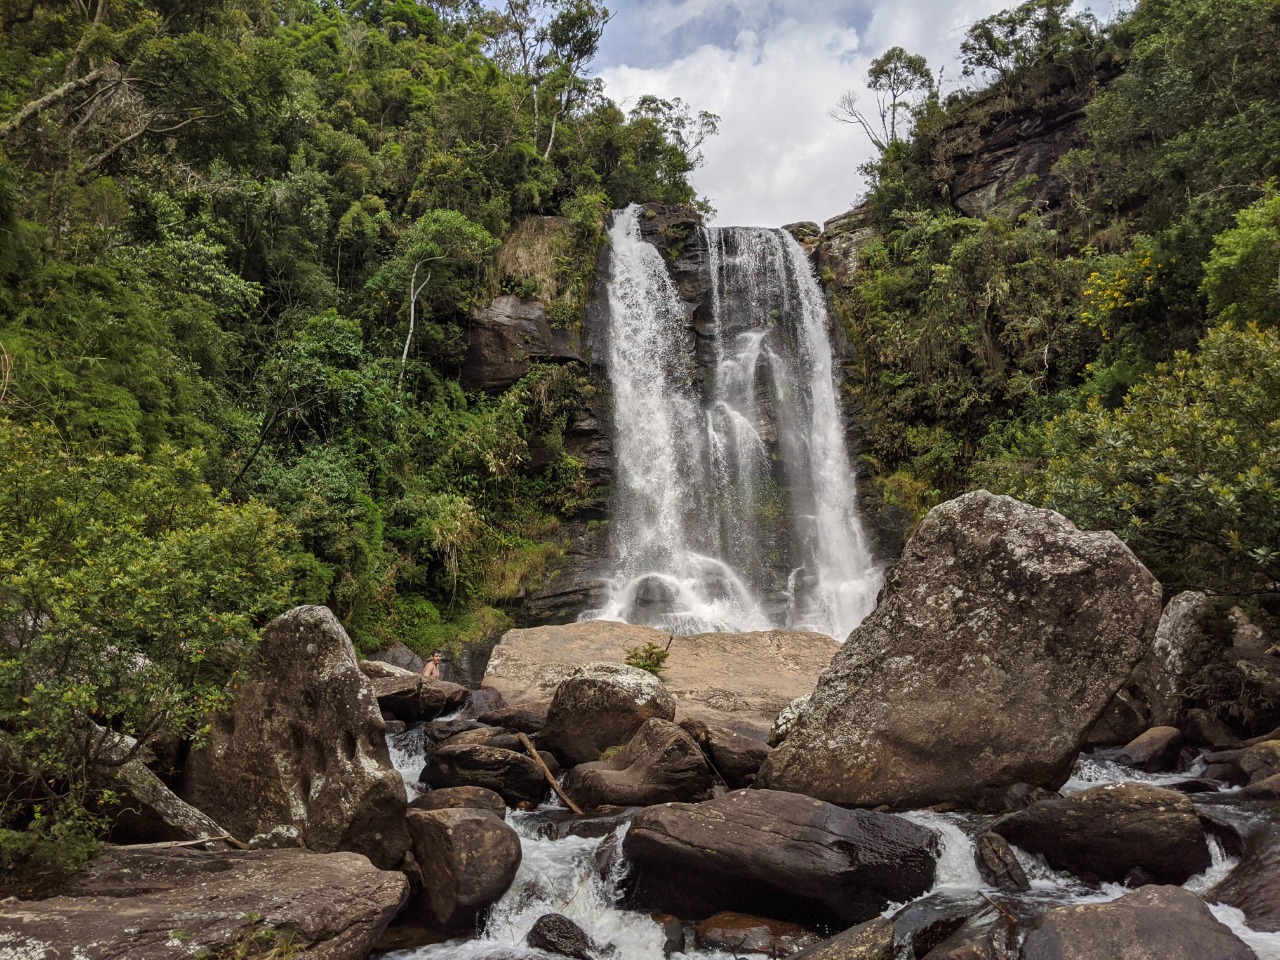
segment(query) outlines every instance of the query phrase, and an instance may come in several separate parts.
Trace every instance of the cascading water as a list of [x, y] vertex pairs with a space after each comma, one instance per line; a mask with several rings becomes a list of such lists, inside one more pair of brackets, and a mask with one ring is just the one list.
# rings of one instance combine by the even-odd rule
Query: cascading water
[[656, 626], [679, 634], [715, 630], [812, 629], [843, 640], [872, 607], [880, 580], [858, 521], [854, 480], [842, 431], [824, 301], [803, 248], [785, 231], [748, 228], [702, 229], [712, 281], [710, 332], [700, 352], [682, 302], [658, 250], [641, 237], [638, 206], [618, 214], [613, 227], [607, 365], [613, 392], [617, 470], [611, 526], [614, 572], [605, 606], [584, 616]]

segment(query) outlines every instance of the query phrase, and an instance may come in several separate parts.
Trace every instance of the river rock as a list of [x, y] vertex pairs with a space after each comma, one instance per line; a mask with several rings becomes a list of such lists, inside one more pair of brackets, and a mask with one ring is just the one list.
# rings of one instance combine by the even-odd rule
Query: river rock
[[493, 652], [483, 684], [499, 690], [513, 706], [548, 700], [559, 683], [571, 675], [581, 664], [596, 661], [625, 662], [627, 651], [651, 642], [664, 647], [670, 643], [662, 682], [675, 701], [677, 721], [692, 717], [763, 741], [779, 712], [794, 699], [813, 690], [818, 677], [839, 647], [834, 640], [821, 634], [781, 631], [754, 633], [675, 636], [651, 628], [610, 622], [586, 622], [508, 631]]
[[402, 643], [396, 642], [388, 647], [370, 654], [367, 660], [386, 663], [407, 671], [420, 675], [425, 667], [425, 663], [422, 657], [415, 653]]
[[1007, 892], [1027, 892], [1031, 887], [1025, 872], [1008, 842], [998, 834], [988, 832], [979, 837], [975, 844], [975, 862], [981, 876], [988, 884]]
[[548, 711], [547, 721], [539, 736], [539, 742], [569, 766], [597, 760], [605, 749], [627, 743], [647, 720], [656, 718], [670, 721], [674, 716], [674, 702], [660, 680], [651, 673], [621, 663], [595, 662], [579, 668], [558, 686]]
[[1228, 876], [1211, 890], [1206, 899], [1241, 909], [1248, 924], [1254, 930], [1280, 933], [1280, 836], [1273, 830], [1260, 837], [1252, 838], [1248, 850]]
[[1253, 784], [1280, 774], [1280, 740], [1269, 740], [1246, 747], [1242, 750], [1235, 762], [1242, 772], [1249, 777], [1249, 782]]
[[798, 924], [724, 910], [699, 923], [696, 930], [696, 944], [704, 949], [730, 952], [736, 956], [745, 953], [756, 953], [778, 958], [786, 956], [822, 941], [821, 936]]
[[468, 690], [466, 702], [458, 715], [464, 719], [477, 719], [483, 715], [495, 713], [506, 709], [507, 705], [504, 697], [496, 690], [489, 688], [484, 688], [473, 690]]
[[424, 885], [417, 902], [418, 909], [443, 931], [456, 932], [473, 929], [480, 914], [503, 895], [510, 886], [520, 865], [522, 854], [519, 835], [500, 818], [485, 810], [452, 808], [426, 811], [410, 810], [407, 822], [413, 839], [413, 854], [422, 870]]
[[1250, 783], [1241, 790], [1239, 795], [1246, 799], [1280, 800], [1280, 774], [1276, 774], [1258, 781]]
[[713, 772], [721, 778], [729, 789], [745, 788], [753, 782], [760, 767], [771, 751], [770, 747], [762, 741], [741, 735], [725, 728], [706, 724], [695, 719], [686, 719], [679, 724], [698, 744], [713, 767]]
[[590, 937], [576, 924], [568, 918], [559, 914], [547, 914], [535, 921], [526, 938], [527, 945], [542, 951], [579, 960], [596, 960], [592, 953], [594, 946]]
[[1176, 766], [1183, 737], [1182, 733], [1178, 728], [1169, 726], [1157, 726], [1148, 730], [1130, 742], [1118, 752], [1114, 758], [1116, 762], [1147, 772], [1160, 772], [1170, 770]]
[[37, 959], [63, 957], [91, 960], [185, 960], [197, 956], [264, 956], [277, 945], [282, 956], [323, 960], [363, 960], [406, 900], [410, 889], [403, 874], [375, 869], [365, 857], [351, 853], [320, 854], [299, 850], [271, 850], [211, 852], [167, 844], [109, 847], [89, 870], [75, 877], [63, 895], [41, 901], [0, 903], [0, 957]]
[[758, 780], [761, 786], [796, 791], [841, 804], [903, 808], [955, 801], [982, 804], [1017, 781], [1055, 789], [1065, 782], [1086, 734], [1151, 642], [1160, 613], [1160, 585], [1112, 532], [1081, 532], [1061, 515], [979, 490], [932, 509], [887, 578], [876, 610], [856, 629], [825, 672], [791, 735], [766, 760]]
[[486, 810], [505, 820], [507, 805], [499, 794], [486, 788], [474, 786], [460, 786], [432, 790], [419, 796], [410, 802], [409, 809], [422, 810], [426, 811], [452, 808]]
[[1083, 742], [1085, 749], [1115, 747], [1129, 743], [1150, 727], [1150, 709], [1145, 700], [1127, 688], [1121, 688], [1110, 700], [1099, 718], [1090, 728]]
[[624, 840], [624, 854], [637, 870], [634, 898], [643, 907], [665, 910], [689, 919], [702, 919], [725, 909], [813, 925], [846, 926], [875, 916], [889, 904], [921, 895], [933, 883], [938, 840], [933, 832], [896, 816], [842, 808], [800, 795], [770, 790], [742, 790], [699, 804], [670, 803], [649, 808], [636, 816]]
[[698, 800], [710, 795], [713, 785], [712, 773], [699, 746], [685, 730], [670, 721], [654, 718], [647, 721], [618, 753], [608, 759], [577, 765], [564, 777], [563, 790], [584, 810], [608, 805], [621, 806], [645, 806], [661, 803]]
[[405, 790], [402, 778], [391, 765], [382, 720], [372, 688], [359, 669], [351, 641], [335, 616], [325, 607], [303, 605], [273, 620], [264, 631], [256, 671], [240, 683], [232, 710], [210, 717], [211, 730], [206, 747], [191, 753], [179, 795], [243, 840], [284, 823], [298, 827], [309, 850], [320, 852], [347, 850], [365, 854], [377, 867], [394, 868], [409, 846], [404, 819]]
[[409, 724], [431, 720], [443, 713], [455, 711], [466, 703], [468, 692], [464, 687], [409, 671], [381, 661], [368, 660], [361, 663], [361, 669], [372, 685], [381, 711]]
[[1193, 893], [1175, 886], [1147, 886], [1107, 903], [1078, 904], [1054, 908], [1042, 915], [1025, 939], [1020, 960], [1211, 960], [1256, 960], [1254, 952], [1212, 914], [1202, 900]]
[[1179, 884], [1210, 866], [1210, 855], [1203, 827], [1191, 800], [1179, 793], [1136, 781], [1101, 785], [1069, 797], [1040, 801], [1025, 809], [1001, 818], [990, 829], [1028, 852], [1042, 854], [1051, 865], [1089, 880], [1122, 881], [1137, 869], [1158, 882]]
[[1173, 725], [1182, 721], [1183, 695], [1190, 663], [1189, 650], [1203, 636], [1200, 619], [1208, 600], [1207, 594], [1197, 591], [1185, 591], [1173, 597], [1166, 606], [1161, 617], [1152, 649], [1135, 673], [1135, 678], [1149, 707], [1152, 725], [1161, 726]]
[[488, 746], [524, 754], [525, 750], [518, 734], [499, 727], [478, 725], [466, 730], [460, 730], [441, 742], [438, 746]]
[[446, 743], [432, 750], [419, 779], [434, 789], [455, 787], [481, 787], [499, 794], [509, 806], [516, 807], [523, 803], [534, 807], [544, 801], [549, 791], [549, 786], [540, 768], [528, 755], [497, 747], [462, 743], [457, 745]]
[[878, 917], [842, 932], [831, 938], [792, 955], [792, 960], [896, 960], [897, 954], [895, 947], [893, 923], [886, 918]]
[[1206, 711], [1199, 709], [1192, 709], [1187, 711], [1185, 719], [1185, 737], [1190, 743], [1215, 750], [1238, 748], [1242, 745], [1238, 736], [1225, 723]]
[[545, 724], [550, 703], [546, 702], [530, 703], [516, 707], [509, 707], [481, 714], [477, 719], [482, 723], [532, 735], [538, 733]]

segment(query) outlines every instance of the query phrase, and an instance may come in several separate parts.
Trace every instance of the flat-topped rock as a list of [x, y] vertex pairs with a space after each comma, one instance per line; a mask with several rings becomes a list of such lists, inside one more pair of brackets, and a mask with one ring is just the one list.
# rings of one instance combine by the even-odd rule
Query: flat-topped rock
[[652, 642], [669, 648], [662, 681], [676, 702], [676, 720], [699, 719], [763, 741], [778, 713], [794, 699], [812, 691], [819, 676], [839, 647], [826, 635], [806, 632], [782, 631], [731, 634], [714, 633], [674, 637], [657, 629], [602, 621], [510, 630], [495, 648], [483, 684], [499, 691], [512, 706], [551, 700], [556, 687], [584, 663], [595, 661], [624, 662], [628, 650]]
[[188, 960], [192, 957], [286, 956], [307, 960], [363, 960], [409, 896], [409, 885], [403, 873], [375, 869], [366, 857], [352, 853], [318, 854], [302, 850], [272, 850], [207, 852], [174, 844], [155, 844], [107, 849], [93, 867], [75, 878], [63, 895], [40, 901], [0, 904], [0, 957], [42, 960], [61, 957], [94, 960]]

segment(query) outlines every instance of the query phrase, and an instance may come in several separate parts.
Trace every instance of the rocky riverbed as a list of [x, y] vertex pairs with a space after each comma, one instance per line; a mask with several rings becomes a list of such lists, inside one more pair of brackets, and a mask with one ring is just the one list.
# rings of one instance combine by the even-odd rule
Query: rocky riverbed
[[[652, 959], [662, 956], [980, 960], [1280, 958], [1280, 730], [1248, 737], [1203, 711], [1186, 710], [1177, 688], [1186, 598], [1161, 609], [1159, 585], [1111, 534], [1081, 533], [1057, 515], [989, 494], [972, 494], [933, 510], [886, 581], [876, 611], [840, 646], [802, 635], [790, 646], [772, 634], [716, 635], [682, 639], [669, 682], [617, 661], [653, 631], [586, 622], [543, 634], [517, 630], [495, 651], [491, 684], [474, 691], [375, 660], [360, 662], [339, 623], [325, 608], [299, 607], [267, 628], [260, 667], [201, 750], [156, 774], [140, 760], [114, 774], [127, 799], [113, 847], [53, 898], [0, 903], [0, 958], [326, 957]], [[1146, 711], [1146, 726], [1119, 721]]]

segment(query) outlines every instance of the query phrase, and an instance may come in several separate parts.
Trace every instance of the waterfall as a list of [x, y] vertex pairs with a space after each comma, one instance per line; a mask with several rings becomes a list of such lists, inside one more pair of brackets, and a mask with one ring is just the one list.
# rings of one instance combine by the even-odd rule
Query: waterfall
[[606, 365], [612, 387], [616, 472], [610, 532], [613, 572], [604, 606], [583, 616], [651, 625], [677, 633], [785, 628], [817, 630], [842, 641], [873, 606], [880, 572], [871, 561], [857, 514], [855, 488], [840, 417], [825, 303], [804, 250], [786, 231], [748, 228], [703, 229], [698, 239], [705, 246], [711, 281], [709, 332], [701, 345], [659, 250], [641, 238], [638, 206], [619, 213], [609, 234], [612, 247]]

